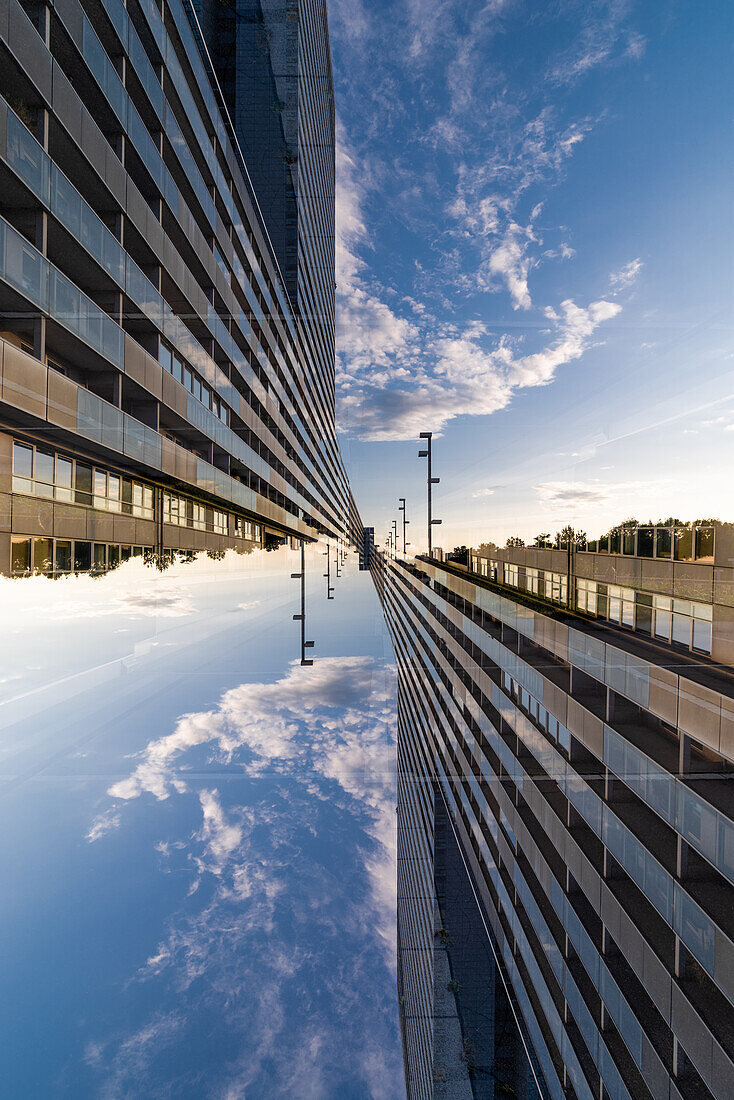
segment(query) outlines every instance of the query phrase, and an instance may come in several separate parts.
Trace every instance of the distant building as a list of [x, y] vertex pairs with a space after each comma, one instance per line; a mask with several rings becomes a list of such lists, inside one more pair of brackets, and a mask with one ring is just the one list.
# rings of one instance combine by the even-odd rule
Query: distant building
[[359, 569], [363, 571], [371, 568], [374, 551], [374, 527], [367, 527], [363, 529], [362, 539], [359, 544]]
[[[485, 924], [475, 932], [482, 943], [495, 945], [541, 1094], [557, 1098], [633, 1100], [728, 1100], [734, 1089], [734, 526], [718, 524], [615, 532], [584, 550], [507, 549], [473, 557], [471, 570], [418, 557], [411, 569], [378, 554], [374, 573], [395, 647], [399, 676], [399, 982], [409, 1096], [438, 1097], [444, 1056], [456, 1072], [456, 1057], [436, 1041], [445, 1014], [436, 999], [435, 912], [439, 859], [434, 791], [439, 794], [460, 852], [450, 858], [467, 866]], [[474, 1076], [475, 1095], [499, 1095], [481, 1092], [485, 1079]], [[488, 1015], [486, 1042], [491, 1045], [494, 1025]]]
[[361, 528], [341, 459], [334, 421], [334, 115], [328, 30], [324, 0], [244, 1], [200, 7], [201, 25], [186, 1], [29, 5], [7, 0], [0, 33], [0, 573], [101, 571], [134, 554], [161, 557], [172, 551], [246, 549], [282, 538], [312, 539], [322, 532], [356, 541]]

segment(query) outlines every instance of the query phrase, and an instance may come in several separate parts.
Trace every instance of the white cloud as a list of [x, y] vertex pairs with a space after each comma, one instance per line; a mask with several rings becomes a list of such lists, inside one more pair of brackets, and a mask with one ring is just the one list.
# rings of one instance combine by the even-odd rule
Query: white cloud
[[473, 498], [485, 498], [493, 495], [496, 490], [489, 488], [483, 488], [476, 491], [472, 494]]
[[636, 280], [639, 273], [643, 266], [642, 260], [638, 257], [630, 261], [617, 271], [610, 274], [610, 287], [615, 293], [632, 285]]
[[407, 387], [398, 379], [389, 387], [372, 385], [368, 377], [359, 378], [344, 386], [340, 404], [340, 417], [364, 438], [374, 440], [404, 440], [416, 438], [420, 431], [429, 428], [437, 433], [453, 418], [464, 415], [487, 415], [506, 407], [518, 389], [549, 384], [558, 368], [581, 357], [594, 342], [594, 334], [601, 325], [617, 316], [621, 308], [617, 303], [600, 300], [582, 308], [570, 299], [561, 303], [560, 313], [552, 315], [553, 336], [540, 351], [522, 355], [508, 337], [501, 338], [488, 348], [482, 344], [476, 330], [457, 335], [438, 336], [427, 343], [422, 363], [416, 356]]

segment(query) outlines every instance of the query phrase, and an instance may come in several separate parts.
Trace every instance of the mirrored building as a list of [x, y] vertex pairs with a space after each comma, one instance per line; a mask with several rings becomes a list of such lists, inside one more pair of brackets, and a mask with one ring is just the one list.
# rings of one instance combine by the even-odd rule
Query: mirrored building
[[[440, 904], [440, 831], [448, 821], [482, 914], [475, 936], [495, 950], [535, 1081], [511, 1080], [515, 1094], [535, 1086], [541, 1095], [589, 1100], [690, 1100], [734, 1095], [734, 787], [734, 662], [731, 651], [734, 563], [731, 525], [713, 524], [617, 532], [593, 545], [473, 550], [469, 566], [419, 558], [411, 565], [376, 555], [375, 575], [394, 642], [400, 677], [399, 907], [401, 1000], [408, 1095], [439, 1097], [448, 1049], [450, 1074], [467, 1065], [466, 1041], [473, 1043], [472, 1095], [482, 1095], [477, 1043], [465, 1018], [452, 1050], [437, 1036], [447, 1017], [436, 998], [437, 942], [451, 943], [452, 930]], [[489, 1042], [495, 1027], [486, 1013]]]
[[[2, 0], [0, 21], [0, 572], [100, 570], [136, 553], [158, 555], [172, 549], [216, 551], [333, 534], [355, 539], [360, 526], [341, 460], [334, 426], [334, 117], [326, 6], [286, 5], [271, 27], [270, 12], [235, 8], [235, 73], [221, 67], [227, 28], [219, 28], [210, 53], [202, 28], [211, 24], [181, 0], [67, 0], [53, 5]], [[275, 130], [284, 136], [277, 154], [271, 146]]]

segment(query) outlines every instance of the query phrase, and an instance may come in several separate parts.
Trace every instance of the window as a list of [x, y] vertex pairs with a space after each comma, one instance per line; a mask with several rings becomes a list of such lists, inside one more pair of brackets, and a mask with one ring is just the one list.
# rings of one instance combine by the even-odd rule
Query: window
[[35, 538], [33, 546], [33, 567], [34, 571], [44, 573], [50, 573], [53, 569], [53, 540], [48, 538]]
[[74, 569], [78, 572], [90, 570], [92, 561], [92, 547], [90, 542], [82, 541], [74, 541]]
[[105, 509], [107, 504], [107, 475], [105, 471], [94, 469], [94, 508]]
[[106, 560], [107, 548], [105, 544], [95, 543], [93, 556], [94, 566], [94, 570], [104, 571], [106, 568]]
[[107, 491], [108, 501], [108, 507], [109, 511], [120, 512], [120, 505], [121, 480], [118, 475], [108, 474], [108, 481]]
[[712, 617], [712, 606], [663, 596], [653, 596], [654, 616], [654, 636], [666, 642], [670, 642], [686, 648], [692, 648], [705, 653], [711, 653]]
[[92, 468], [77, 461], [75, 465], [75, 499], [76, 503], [91, 505], [92, 501]]
[[35, 460], [35, 491], [38, 496], [49, 498], [53, 498], [54, 492], [54, 454], [41, 451], [37, 449]]
[[73, 462], [70, 460], [57, 455], [56, 462], [56, 499], [69, 502], [73, 501], [73, 493], [72, 489], [73, 481]]
[[159, 361], [161, 365], [167, 372], [171, 373], [172, 369], [172, 354], [170, 349], [165, 344], [161, 343], [159, 349]]
[[597, 585], [595, 581], [583, 579], [577, 579], [577, 609], [596, 615], [597, 613]]
[[174, 378], [181, 383], [183, 382], [183, 365], [180, 359], [174, 354], [173, 356], [172, 371]]
[[614, 585], [609, 585], [607, 590], [608, 596], [607, 614], [610, 621], [634, 627], [635, 595], [634, 590]]
[[234, 536], [237, 538], [244, 538], [243, 521], [241, 516], [234, 516]]
[[206, 528], [205, 506], [197, 502], [193, 502], [192, 515], [192, 526], [198, 530], [205, 530]]
[[505, 563], [504, 566], [504, 583], [516, 587], [518, 586], [518, 566], [513, 564]]
[[697, 561], [714, 561], [714, 527], [696, 527], [695, 538], [695, 555]]
[[30, 571], [31, 565], [31, 540], [28, 538], [19, 539], [13, 537], [11, 545], [11, 568], [13, 573], [26, 573]]
[[69, 572], [71, 569], [71, 542], [66, 540], [56, 540], [56, 572]]
[[214, 509], [213, 520], [214, 531], [217, 533], [226, 535], [228, 532], [228, 514]]
[[33, 493], [32, 479], [33, 475], [33, 448], [14, 441], [13, 450], [13, 471], [12, 488], [14, 492]]
[[538, 570], [534, 568], [526, 568], [526, 590], [531, 593], [538, 594], [538, 576], [539, 578]]

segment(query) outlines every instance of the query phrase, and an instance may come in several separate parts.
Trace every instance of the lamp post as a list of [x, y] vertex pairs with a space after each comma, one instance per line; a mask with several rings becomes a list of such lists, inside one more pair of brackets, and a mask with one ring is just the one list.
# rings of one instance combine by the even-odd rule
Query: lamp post
[[407, 559], [407, 542], [406, 529], [409, 522], [406, 517], [406, 498], [399, 498], [399, 509], [402, 513], [403, 519], [402, 521], [403, 525], [403, 552]]
[[440, 483], [440, 478], [432, 477], [432, 432], [421, 432], [419, 438], [426, 441], [426, 449], [419, 451], [419, 457], [427, 457], [427, 496], [428, 518], [427, 528], [428, 532], [428, 557], [432, 559], [432, 526], [441, 524], [441, 520], [432, 518], [432, 485]]
[[395, 550], [396, 555], [399, 550], [399, 543], [397, 529], [397, 520], [393, 519], [392, 522], [393, 543]]
[[327, 599], [331, 600], [334, 599], [334, 589], [330, 582], [331, 577], [330, 568], [330, 545], [327, 540], [327, 547], [324, 554], [327, 558], [327, 572], [323, 575], [327, 580]]
[[306, 640], [306, 616], [305, 593], [305, 542], [301, 540], [300, 547], [300, 572], [291, 574], [291, 579], [300, 579], [300, 613], [293, 614], [293, 621], [300, 621], [301, 647], [301, 660], [300, 662], [302, 666], [313, 666], [313, 659], [306, 659], [306, 650], [314, 647], [314, 640]]

